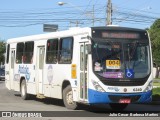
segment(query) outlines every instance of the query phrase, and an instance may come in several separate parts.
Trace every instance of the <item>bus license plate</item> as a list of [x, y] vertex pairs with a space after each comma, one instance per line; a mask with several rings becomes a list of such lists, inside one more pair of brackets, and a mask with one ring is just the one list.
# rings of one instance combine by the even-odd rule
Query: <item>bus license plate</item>
[[121, 99], [120, 98], [119, 103], [131, 103], [131, 99]]

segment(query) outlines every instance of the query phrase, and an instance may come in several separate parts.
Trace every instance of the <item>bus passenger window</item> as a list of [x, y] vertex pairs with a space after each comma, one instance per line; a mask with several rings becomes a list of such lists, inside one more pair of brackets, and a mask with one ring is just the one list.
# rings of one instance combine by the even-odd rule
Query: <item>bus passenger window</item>
[[71, 37], [67, 37], [69, 38], [62, 38], [60, 44], [61, 42], [60, 46], [59, 57], [59, 63], [64, 64], [70, 64], [72, 61], [73, 45], [73, 38]]
[[21, 64], [22, 62], [23, 55], [24, 49], [24, 43], [22, 41], [21, 43], [17, 43], [16, 56], [16, 62], [17, 64]]
[[9, 59], [10, 49], [10, 44], [8, 44], [7, 46], [7, 50], [6, 54], [7, 52], [6, 59], [6, 63], [8, 64], [9, 63]]
[[57, 62], [58, 48], [58, 39], [50, 39], [47, 41], [47, 45], [46, 58], [46, 63], [49, 64], [56, 64]]
[[24, 52], [23, 61], [25, 64], [32, 64], [33, 60], [33, 56], [34, 46], [34, 42], [32, 41], [28, 42], [25, 42], [25, 48]]

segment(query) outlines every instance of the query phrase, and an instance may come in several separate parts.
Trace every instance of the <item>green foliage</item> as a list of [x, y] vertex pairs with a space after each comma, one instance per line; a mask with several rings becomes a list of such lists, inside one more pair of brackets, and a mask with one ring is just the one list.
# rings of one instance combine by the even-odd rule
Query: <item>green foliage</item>
[[160, 101], [160, 87], [156, 87], [158, 88], [153, 88], [152, 91], [152, 100], [155, 101]]
[[153, 59], [156, 64], [156, 65], [160, 66], [160, 51], [159, 53], [160, 49], [160, 19], [157, 19], [150, 28], [149, 31], [150, 36], [151, 40], [152, 46]]
[[160, 95], [160, 87], [156, 87], [158, 88], [153, 88], [152, 93], [154, 95]]
[[5, 43], [4, 41], [0, 41], [0, 64], [1, 62], [4, 63], [5, 57], [4, 56], [6, 48]]

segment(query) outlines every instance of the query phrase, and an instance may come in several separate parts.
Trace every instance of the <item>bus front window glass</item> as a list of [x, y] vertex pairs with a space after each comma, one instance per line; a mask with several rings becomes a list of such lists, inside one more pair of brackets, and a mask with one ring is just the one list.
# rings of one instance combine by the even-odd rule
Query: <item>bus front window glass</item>
[[123, 66], [123, 61], [122, 46], [120, 42], [96, 42], [92, 45], [93, 51], [93, 68], [95, 72], [96, 73], [101, 76], [107, 78], [123, 78], [124, 67]]
[[98, 75], [105, 78], [130, 79], [134, 79], [145, 78], [150, 73], [149, 48], [149, 43], [145, 41], [145, 43], [143, 40], [143, 42], [135, 40], [125, 40], [117, 42], [114, 41], [116, 40], [110, 40], [110, 42], [108, 41], [94, 41], [92, 45], [93, 68], [94, 72]]
[[125, 46], [125, 56], [126, 68], [128, 69], [132, 69], [134, 72], [134, 78], [142, 78], [146, 77], [149, 73], [149, 63], [148, 58], [149, 60], [148, 52], [149, 48], [147, 44], [145, 43], [138, 43], [140, 42], [135, 43], [131, 42], [133, 43], [127, 43], [123, 46]]

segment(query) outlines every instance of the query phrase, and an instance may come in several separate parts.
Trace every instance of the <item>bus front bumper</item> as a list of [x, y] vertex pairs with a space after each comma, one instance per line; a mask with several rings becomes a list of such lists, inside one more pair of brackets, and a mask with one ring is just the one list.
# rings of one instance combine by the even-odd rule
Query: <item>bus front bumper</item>
[[126, 98], [131, 100], [131, 103], [148, 103], [152, 101], [152, 91], [137, 93], [112, 93], [104, 92], [100, 92], [93, 90], [89, 89], [88, 92], [88, 98], [89, 104], [90, 104], [94, 103], [92, 104], [98, 103], [96, 104], [101, 103], [119, 103], [119, 100], [122, 99], [126, 99]]

